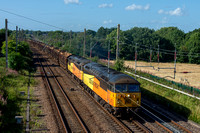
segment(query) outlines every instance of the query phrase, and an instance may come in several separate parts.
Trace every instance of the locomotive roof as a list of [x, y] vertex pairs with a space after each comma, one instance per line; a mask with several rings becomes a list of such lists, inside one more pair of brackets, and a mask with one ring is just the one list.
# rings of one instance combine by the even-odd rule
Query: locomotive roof
[[109, 75], [108, 73], [108, 69], [107, 67], [97, 63], [93, 62], [89, 63], [87, 63], [84, 67], [86, 70], [90, 72], [95, 74], [98, 78], [99, 77], [112, 84], [114, 84], [119, 83], [117, 84], [123, 83], [127, 83], [140, 84], [139, 82], [132, 77], [123, 73], [117, 71], [109, 68]]
[[87, 59], [80, 56], [72, 55], [69, 57], [69, 60], [73, 60], [73, 62], [74, 62], [78, 65], [85, 65], [85, 64], [90, 62], [91, 61]]

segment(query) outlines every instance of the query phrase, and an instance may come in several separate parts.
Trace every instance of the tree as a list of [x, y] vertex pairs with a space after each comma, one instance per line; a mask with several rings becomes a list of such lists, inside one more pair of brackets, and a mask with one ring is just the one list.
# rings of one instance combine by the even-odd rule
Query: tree
[[[24, 42], [20, 42], [18, 46], [18, 52], [16, 52], [16, 42], [12, 40], [10, 41], [8, 41], [8, 64], [9, 68], [15, 69], [15, 70], [19, 71], [26, 70], [30, 72], [33, 72], [34, 70], [33, 66], [32, 53], [30, 50], [28, 43]], [[5, 56], [6, 52], [6, 44], [4, 41], [2, 48], [2, 52]]]
[[[110, 46], [111, 54], [116, 55], [117, 41], [117, 29], [114, 29], [111, 33], [107, 35], [106, 40], [107, 44], [110, 43]], [[126, 57], [127, 48], [128, 48], [124, 40], [125, 40], [124, 33], [121, 29], [120, 31], [119, 40], [119, 57]]]
[[175, 46], [176, 43], [176, 48], [179, 49], [181, 45], [182, 46], [184, 43], [185, 33], [176, 27], [163, 27], [165, 28], [161, 28], [161, 29], [156, 31], [156, 35], [157, 33], [160, 37], [165, 38], [165, 39], [170, 41], [170, 43], [171, 43]]
[[200, 32], [195, 32], [192, 34], [191, 35], [187, 41], [186, 40], [185, 46], [188, 52], [189, 52], [188, 57], [189, 55], [189, 62], [191, 63], [195, 63], [200, 64]]
[[[16, 51], [16, 42], [12, 40], [10, 41], [8, 41], [8, 53], [10, 53], [14, 51]], [[2, 54], [6, 55], [6, 43], [4, 40], [3, 44], [2, 49], [1, 53], [2, 51]]]
[[95, 37], [96, 33], [95, 31], [91, 30], [87, 30], [86, 33], [87, 37], [88, 35], [92, 37], [92, 38]]
[[114, 66], [117, 71], [123, 71], [124, 69], [124, 60], [122, 59], [117, 59]]
[[[0, 32], [0, 52], [2, 47], [4, 40], [5, 42], [5, 29], [1, 29]], [[8, 36], [12, 33], [11, 30], [8, 30]]]
[[[28, 43], [27, 43], [23, 41], [19, 43], [18, 44], [17, 51], [23, 56], [25, 56], [30, 57], [31, 55], [31, 53]], [[16, 51], [16, 42], [12, 40], [8, 41], [8, 54]], [[6, 42], [3, 42], [2, 50], [2, 54], [6, 55]]]
[[106, 29], [104, 27], [100, 27], [97, 32], [97, 34], [96, 32], [97, 37], [101, 38], [105, 38], [106, 36]]
[[9, 68], [19, 71], [20, 71], [28, 67], [27, 60], [28, 59], [24, 57], [26, 56], [22, 56], [19, 52], [15, 53], [17, 52], [13, 52], [9, 54], [8, 59], [8, 64]]

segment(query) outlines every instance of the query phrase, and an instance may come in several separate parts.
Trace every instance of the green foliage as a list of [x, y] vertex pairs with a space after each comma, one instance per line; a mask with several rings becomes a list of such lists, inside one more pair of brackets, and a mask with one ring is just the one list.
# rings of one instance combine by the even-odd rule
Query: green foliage
[[[27, 91], [27, 87], [29, 79], [28, 78], [30, 77], [18, 74], [5, 74], [5, 67], [0, 67], [0, 94], [5, 100], [4, 102], [0, 101], [0, 108], [1, 112], [0, 119], [0, 131], [3, 133], [19, 133], [23, 132], [23, 125], [17, 124], [16, 121], [15, 117], [16, 115], [20, 115], [25, 116], [25, 114], [24, 110], [26, 107], [26, 99], [24, 102], [23, 98], [24, 100], [26, 96], [21, 96], [19, 95], [19, 91]], [[5, 60], [4, 58], [0, 58], [0, 64], [3, 64]], [[30, 84], [31, 86], [35, 84], [32, 83], [34, 83], [33, 78], [30, 79]]]
[[98, 56], [94, 56], [91, 60], [94, 62], [98, 62], [99, 58]]
[[[120, 30], [119, 41], [119, 56], [127, 60], [134, 60], [135, 56], [135, 49], [137, 43], [137, 51], [138, 53], [137, 60], [148, 61], [150, 60], [150, 48], [152, 51], [152, 56], [151, 60], [157, 62], [157, 50], [159, 44], [160, 51], [159, 58], [160, 62], [170, 62], [174, 61], [174, 54], [175, 46], [176, 44], [177, 56], [177, 61], [182, 62], [199, 63], [199, 57], [198, 40], [192, 44], [196, 43], [192, 49], [189, 44], [188, 46], [189, 41], [191, 43], [194, 39], [193, 34], [200, 33], [200, 28], [186, 34], [182, 31], [176, 27], [164, 27], [156, 31], [152, 29], [139, 27], [135, 27], [125, 31]], [[96, 56], [106, 59], [108, 54], [108, 47], [110, 43], [111, 56], [110, 54], [111, 59], [115, 58], [116, 53], [117, 35], [117, 28], [108, 28], [100, 27], [96, 32], [92, 30], [86, 30], [86, 56], [90, 56], [90, 47], [98, 43], [92, 50], [92, 56]], [[55, 31], [45, 32], [37, 31], [33, 33], [35, 37], [53, 46], [59, 47], [62, 49], [74, 54], [82, 56], [83, 54], [84, 32], [69, 32]]]
[[95, 38], [96, 32], [92, 30], [87, 30], [86, 33], [86, 35], [88, 35], [93, 38], [94, 36]]
[[[16, 42], [12, 40], [10, 41], [8, 41], [8, 53], [10, 53], [16, 50]], [[2, 48], [2, 54], [6, 55], [6, 43], [4, 40]]]
[[[186, 41], [185, 45], [187, 48], [188, 51], [189, 49], [189, 62], [191, 63], [195, 63], [200, 64], [200, 58], [199, 60], [200, 56], [200, 32], [196, 32], [192, 34], [191, 35], [187, 41]], [[197, 54], [194, 54], [195, 53]], [[195, 57], [192, 57], [193, 56]]]
[[117, 71], [123, 71], [124, 69], [124, 60], [123, 59], [120, 59], [116, 60], [116, 61], [114, 66]]
[[[18, 45], [17, 50], [17, 54], [16, 51], [16, 42], [12, 40], [10, 41], [8, 41], [8, 62], [9, 68], [15, 69], [16, 70], [22, 72], [22, 70], [26, 70], [30, 72], [31, 72], [35, 71], [33, 67], [32, 52], [30, 50], [28, 43], [24, 42], [20, 42]], [[2, 52], [5, 56], [6, 52], [6, 44], [4, 41], [2, 48]]]
[[175, 46], [176, 43], [177, 47], [176, 45], [177, 50], [182, 44], [183, 46], [185, 35], [185, 33], [177, 28], [178, 27], [166, 27], [162, 28], [160, 30], [156, 31], [156, 34], [160, 35], [159, 36], [164, 38], [170, 41], [170, 43], [171, 43]]
[[101, 27], [97, 30], [96, 36], [99, 38], [106, 38], [106, 36], [112, 32], [114, 30], [116, 30], [116, 28], [109, 28], [111, 29], [107, 28]]
[[25, 70], [29, 70], [31, 69], [28, 67], [32, 67], [30, 66], [29, 65], [31, 61], [31, 58], [29, 58], [20, 54], [19, 52], [15, 53], [17, 52], [13, 52], [9, 54], [8, 59], [8, 64], [9, 68], [19, 71]]
[[151, 100], [152, 101], [162, 105], [177, 113], [186, 117], [190, 120], [200, 123], [200, 111], [199, 104], [200, 104], [199, 100], [192, 98], [174, 91], [167, 89], [151, 83], [142, 79], [138, 79], [140, 78], [136, 79], [141, 83], [141, 89], [143, 97], [144, 97]]
[[[5, 40], [5, 29], [0, 29], [0, 51], [1, 53], [1, 48], [3, 44], [2, 44]], [[8, 30], [8, 36], [13, 32], [10, 30]]]

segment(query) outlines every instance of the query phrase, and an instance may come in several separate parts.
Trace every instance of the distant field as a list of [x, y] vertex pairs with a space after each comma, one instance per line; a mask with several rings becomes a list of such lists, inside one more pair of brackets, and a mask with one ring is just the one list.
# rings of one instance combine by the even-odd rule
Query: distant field
[[[137, 70], [141, 71], [146, 72], [153, 75], [177, 82], [187, 85], [195, 87], [200, 89], [200, 65], [193, 64], [179, 63], [176, 64], [176, 74], [175, 79], [169, 77], [174, 77], [174, 69], [164, 69], [156, 70], [158, 67], [158, 63], [152, 63], [152, 67], [153, 65], [155, 69], [154, 69], [151, 67], [137, 67]], [[159, 63], [159, 67], [161, 68], [166, 67], [174, 67], [174, 63]], [[135, 68], [135, 61], [125, 61], [125, 66], [129, 66], [131, 68]], [[138, 61], [137, 64], [137, 66], [150, 66], [150, 63]]]

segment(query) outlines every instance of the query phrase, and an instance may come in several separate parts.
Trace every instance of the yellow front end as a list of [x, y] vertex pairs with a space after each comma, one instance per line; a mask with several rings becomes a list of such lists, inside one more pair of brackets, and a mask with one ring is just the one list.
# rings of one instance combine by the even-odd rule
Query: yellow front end
[[68, 69], [72, 74], [73, 72], [73, 63], [68, 63]]
[[136, 107], [139, 107], [141, 104], [141, 92], [124, 93], [115, 93], [108, 90], [107, 93], [107, 101], [111, 106], [116, 107], [131, 107], [129, 108], [134, 107], [132, 108]]
[[134, 93], [115, 93], [115, 107], [139, 107], [141, 104], [141, 94], [140, 92], [136, 92]]

